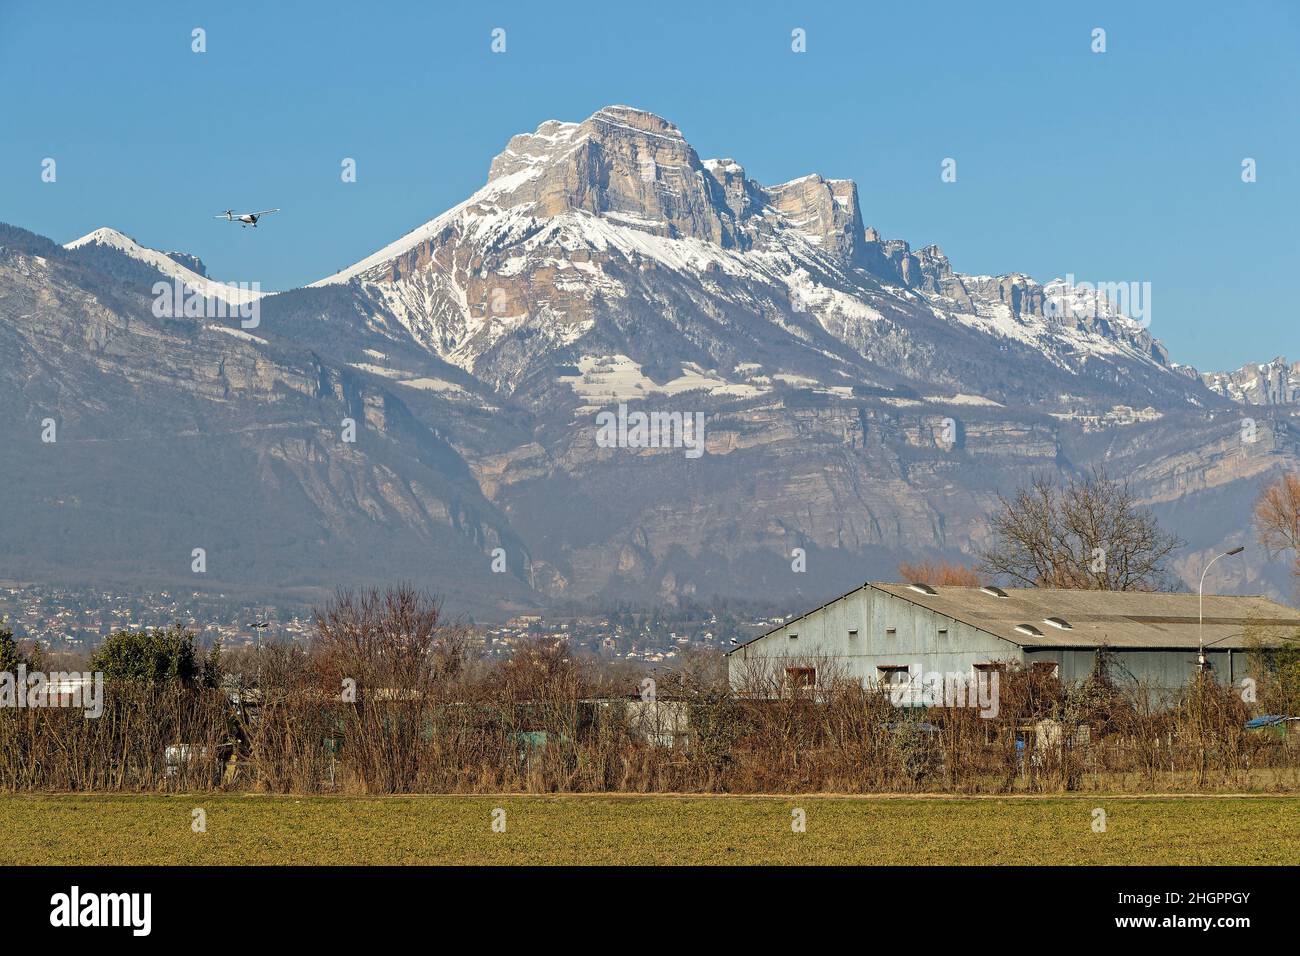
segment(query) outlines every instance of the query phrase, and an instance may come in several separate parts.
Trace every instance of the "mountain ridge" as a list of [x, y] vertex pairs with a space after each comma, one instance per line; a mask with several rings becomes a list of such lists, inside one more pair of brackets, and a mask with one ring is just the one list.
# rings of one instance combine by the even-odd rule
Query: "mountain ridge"
[[[20, 452], [4, 461], [8, 560], [52, 576], [81, 573], [55, 528], [89, 522], [97, 560], [108, 561], [105, 541], [132, 542], [131, 576], [185, 581], [196, 523], [225, 542], [212, 582], [303, 587], [413, 577], [471, 607], [517, 607], [572, 600], [678, 601], [709, 595], [814, 599], [920, 556], [969, 557], [986, 539], [985, 518], [1001, 494], [1037, 471], [1066, 476], [1100, 463], [1136, 483], [1142, 498], [1191, 543], [1178, 569], [1185, 579], [1201, 556], [1240, 536], [1260, 482], [1300, 461], [1300, 431], [1288, 407], [1253, 410], [1251, 439], [1243, 439], [1242, 406], [1169, 357], [1163, 347], [1094, 285], [957, 273], [939, 247], [884, 239], [863, 218], [856, 184], [813, 174], [770, 187], [753, 182], [734, 159], [701, 160], [677, 127], [650, 113], [609, 106], [581, 123], [547, 122], [508, 141], [481, 190], [343, 271], [304, 287], [259, 296], [260, 324], [250, 333], [230, 321], [153, 315], [152, 283], [190, 270], [183, 253], [162, 253], [107, 233], [63, 246], [0, 228], [0, 382], [10, 407], [0, 437]], [[673, 448], [601, 447], [594, 416], [618, 405], [705, 416], [704, 456], [692, 461]], [[1239, 564], [1240, 585], [1275, 591], [1283, 587], [1253, 555]], [[121, 455], [136, 442], [155, 471], [141, 488]], [[46, 417], [59, 421], [60, 442], [47, 449], [33, 439]], [[794, 548], [806, 553], [813, 576], [791, 572]]]
[[65, 249], [72, 251], [91, 246], [107, 247], [152, 267], [165, 276], [181, 283], [205, 296], [218, 298], [232, 304], [251, 302], [261, 297], [264, 293], [211, 279], [206, 274], [206, 269], [198, 257], [182, 252], [163, 252], [143, 245], [112, 227], [101, 227], [63, 245]]
[[[701, 160], [676, 127], [656, 115], [624, 107], [607, 107], [581, 123], [544, 122], [534, 133], [516, 135], [492, 162], [487, 183], [472, 196], [350, 267], [311, 285], [356, 284], [373, 305], [437, 355], [499, 387], [511, 390], [529, 375], [542, 353], [559, 353], [597, 330], [596, 315], [614, 299], [639, 297], [637, 277], [654, 270], [688, 274], [680, 291], [703, 313], [738, 304], [777, 327], [770, 334], [792, 336], [796, 350], [827, 334], [841, 368], [818, 368], [813, 376], [825, 387], [846, 387], [862, 375], [861, 356], [878, 337], [868, 326], [883, 318], [883, 335], [906, 338], [909, 331], [892, 316], [939, 315], [951, 323], [1034, 348], [1067, 372], [1098, 351], [1169, 370], [1165, 348], [1101, 298], [1077, 315], [1053, 306], [1067, 302], [1078, 312], [1079, 298], [1059, 280], [1043, 285], [1018, 272], [995, 277], [960, 275], [935, 244], [914, 252], [905, 240], [884, 240], [863, 222], [855, 183], [811, 174], [768, 188], [748, 178], [735, 160]], [[680, 357], [727, 375], [721, 363], [762, 364], [763, 356], [740, 354], [702, 327], [686, 335], [706, 347]], [[690, 288], [701, 273], [748, 285], [732, 302], [705, 301], [710, 291]], [[517, 341], [524, 333], [544, 344], [532, 354], [497, 355], [502, 338]], [[1188, 375], [1154, 390], [1186, 393]], [[651, 355], [631, 356], [644, 366], [655, 364]]]

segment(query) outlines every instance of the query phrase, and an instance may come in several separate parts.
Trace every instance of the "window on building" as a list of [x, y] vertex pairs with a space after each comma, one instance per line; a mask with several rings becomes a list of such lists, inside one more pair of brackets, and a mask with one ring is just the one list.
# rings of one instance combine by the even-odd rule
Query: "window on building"
[[795, 689], [813, 689], [816, 684], [816, 667], [786, 667], [787, 680], [790, 686]]
[[1036, 675], [1051, 677], [1057, 677], [1059, 668], [1058, 662], [1052, 661], [1035, 661], [1032, 665], [1032, 672]]
[[946, 637], [950, 630], [946, 627], [939, 627], [938, 630], [938, 635], [942, 637]]
[[886, 627], [885, 632], [886, 636], [895, 636], [897, 632], [897, 627]]
[[909, 681], [909, 667], [905, 665], [879, 665], [877, 669], [879, 682], [887, 686], [906, 685]]
[[858, 636], [859, 630], [856, 628], [850, 628], [848, 631], [848, 635], [850, 639], [854, 639]]
[[799, 634], [792, 632], [788, 634], [789, 640], [797, 640]]

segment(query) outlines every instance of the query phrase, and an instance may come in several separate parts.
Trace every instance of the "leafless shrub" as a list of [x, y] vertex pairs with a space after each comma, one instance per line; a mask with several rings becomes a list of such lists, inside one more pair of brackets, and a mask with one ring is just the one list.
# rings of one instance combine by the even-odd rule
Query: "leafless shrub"
[[691, 654], [655, 671], [606, 668], [552, 639], [531, 640], [502, 662], [479, 659], [463, 627], [444, 620], [435, 600], [406, 587], [340, 596], [320, 614], [311, 647], [272, 644], [222, 655], [225, 671], [218, 689], [173, 684], [108, 686], [104, 716], [90, 721], [77, 710], [0, 709], [0, 788], [7, 790], [197, 790], [221, 788], [278, 792], [896, 792], [941, 791], [957, 793], [1068, 792], [1088, 787], [1139, 790], [1254, 786], [1251, 774], [1267, 768], [1275, 785], [1296, 781], [1300, 758], [1294, 741], [1245, 731], [1248, 710], [1238, 693], [1205, 677], [1168, 696], [1144, 686], [1116, 687], [1100, 651], [1093, 676], [1078, 685], [1061, 684], [1051, 673], [1008, 662], [1000, 666], [996, 715], [949, 696], [929, 705], [899, 706], [884, 686], [865, 686], [832, 660], [797, 656], [739, 661], [732, 676], [718, 654]]
[[80, 709], [50, 708], [0, 709], [0, 789], [72, 791], [113, 790], [128, 791], [208, 790], [223, 785], [223, 762], [234, 744], [224, 697], [217, 691], [191, 689], [176, 685], [106, 685], [102, 715], [88, 719]]
[[938, 586], [977, 587], [982, 583], [978, 571], [965, 565], [941, 560], [936, 561], [927, 560], [918, 562], [901, 561], [898, 568], [901, 581], [924, 583]]

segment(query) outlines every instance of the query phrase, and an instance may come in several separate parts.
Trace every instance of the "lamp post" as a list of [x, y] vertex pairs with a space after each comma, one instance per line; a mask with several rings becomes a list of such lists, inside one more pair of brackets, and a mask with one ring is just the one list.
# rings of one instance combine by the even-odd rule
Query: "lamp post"
[[1203, 588], [1206, 575], [1211, 566], [1218, 560], [1223, 557], [1238, 555], [1244, 551], [1244, 546], [1240, 546], [1218, 554], [1207, 563], [1201, 576], [1198, 588], [1198, 673], [1204, 673], [1206, 668], [1205, 649], [1203, 637]]

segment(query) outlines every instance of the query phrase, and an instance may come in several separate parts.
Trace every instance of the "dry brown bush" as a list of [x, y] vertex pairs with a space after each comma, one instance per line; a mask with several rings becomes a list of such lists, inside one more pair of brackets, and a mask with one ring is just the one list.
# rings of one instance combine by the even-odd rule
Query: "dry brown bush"
[[[79, 710], [0, 710], [0, 788], [7, 790], [199, 790], [219, 787], [287, 793], [530, 792], [1065, 792], [1090, 788], [1145, 790], [1255, 787], [1250, 774], [1266, 768], [1275, 786], [1296, 785], [1300, 758], [1295, 741], [1245, 732], [1246, 708], [1240, 697], [1206, 678], [1163, 700], [1143, 686], [1120, 692], [1108, 678], [1103, 652], [1091, 680], [1065, 687], [1049, 675], [1008, 664], [999, 672], [999, 711], [991, 720], [968, 706], [896, 707], [884, 690], [847, 677], [832, 661], [792, 658], [750, 663], [731, 686], [720, 654], [695, 654], [653, 673], [654, 697], [627, 669], [611, 672], [550, 639], [524, 644], [506, 661], [485, 661], [473, 654], [464, 628], [444, 620], [435, 601], [408, 588], [341, 596], [321, 613], [312, 647], [272, 644], [225, 655], [225, 678], [221, 690], [169, 686], [108, 686], [104, 717], [88, 721]], [[675, 714], [685, 714], [687, 735], [647, 736], [646, 714], [675, 731]], [[187, 745], [191, 759], [167, 765], [167, 747]], [[797, 676], [815, 667], [815, 685]], [[355, 682], [356, 699], [348, 699], [345, 680]]]
[[901, 580], [910, 582], [923, 583], [934, 586], [979, 587], [982, 582], [977, 570], [969, 566], [943, 560], [927, 560], [918, 562], [900, 562], [898, 569]]

